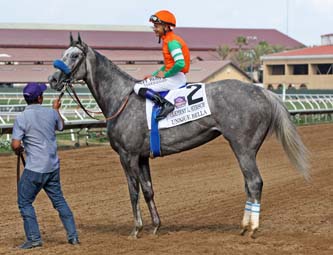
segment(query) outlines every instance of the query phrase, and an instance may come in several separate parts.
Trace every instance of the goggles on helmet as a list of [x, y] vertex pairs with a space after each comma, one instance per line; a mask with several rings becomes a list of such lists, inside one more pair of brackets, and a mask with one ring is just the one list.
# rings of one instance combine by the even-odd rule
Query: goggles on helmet
[[165, 23], [163, 21], [159, 19], [156, 15], [151, 15], [149, 21], [155, 23]]

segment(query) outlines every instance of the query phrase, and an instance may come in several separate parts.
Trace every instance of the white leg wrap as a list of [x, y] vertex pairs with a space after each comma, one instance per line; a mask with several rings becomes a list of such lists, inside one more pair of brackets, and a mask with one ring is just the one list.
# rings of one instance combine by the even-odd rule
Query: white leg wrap
[[245, 205], [244, 214], [242, 222], [242, 227], [245, 227], [249, 225], [250, 223], [251, 218], [252, 202], [247, 201]]
[[259, 226], [260, 207], [260, 204], [258, 203], [253, 203], [249, 201], [247, 201], [245, 205], [244, 214], [242, 222], [242, 227], [244, 228], [250, 225], [252, 230], [257, 229]]
[[258, 228], [259, 226], [260, 207], [260, 204], [258, 203], [252, 203], [251, 214], [251, 229], [253, 230]]

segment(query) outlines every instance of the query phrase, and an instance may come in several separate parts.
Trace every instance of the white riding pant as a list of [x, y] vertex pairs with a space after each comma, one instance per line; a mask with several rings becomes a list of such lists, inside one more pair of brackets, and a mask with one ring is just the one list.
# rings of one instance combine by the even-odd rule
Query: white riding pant
[[186, 77], [184, 73], [180, 72], [175, 75], [174, 76], [165, 78], [153, 77], [147, 79], [135, 84], [134, 89], [135, 93], [138, 94], [139, 90], [142, 88], [148, 88], [153, 90], [157, 92], [166, 91], [176, 89], [186, 84]]

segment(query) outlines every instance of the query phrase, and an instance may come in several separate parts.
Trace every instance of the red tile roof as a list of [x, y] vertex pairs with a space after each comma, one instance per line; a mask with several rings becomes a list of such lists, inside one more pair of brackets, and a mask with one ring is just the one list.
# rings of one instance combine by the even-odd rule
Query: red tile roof
[[285, 47], [289, 49], [304, 47], [305, 46], [301, 43], [274, 29], [248, 29], [214, 28], [178, 28], [177, 32], [188, 42], [190, 48], [213, 49], [220, 45], [227, 45], [231, 48], [239, 48], [235, 43], [235, 39], [240, 36], [242, 36], [248, 39], [248, 45], [244, 48], [251, 48], [260, 42], [265, 41], [272, 45], [280, 45]]
[[[0, 61], [9, 62], [21, 62], [48, 61], [52, 61], [61, 57], [64, 49], [48, 49], [44, 48], [40, 49], [34, 48], [0, 48]], [[108, 50], [100, 49], [97, 51], [111, 60], [120, 62], [121, 61], [154, 62], [163, 61], [163, 57], [160, 49], [156, 50]], [[215, 51], [200, 51], [193, 50], [191, 53], [191, 59], [199, 58], [202, 60], [220, 60], [219, 54]]]
[[[217, 72], [232, 63], [229, 61], [198, 61], [191, 64], [190, 72], [186, 74], [188, 82], [201, 82], [207, 78], [213, 73]], [[136, 64], [134, 65], [122, 64], [117, 65], [126, 72], [132, 76], [137, 79], [143, 79], [144, 75], [150, 74], [160, 68], [160, 65], [148, 64]], [[247, 75], [244, 73], [245, 77]]]
[[306, 56], [325, 55], [333, 55], [333, 45], [324, 45], [322, 46], [317, 46], [313, 47], [305, 48], [294, 50], [286, 51], [269, 55], [267, 56], [271, 57], [275, 57], [281, 56], [285, 57], [292, 56]]
[[[19, 62], [21, 64], [4, 65], [0, 65], [0, 82], [19, 83], [24, 83], [29, 81], [46, 82], [49, 75], [53, 73], [55, 70], [52, 65], [52, 61], [60, 56], [61, 51], [54, 49], [50, 50], [42, 49], [42, 54], [35, 49], [24, 49], [26, 51], [26, 55], [19, 55], [19, 59], [14, 56], [15, 62]], [[101, 53], [110, 59], [112, 59], [119, 67], [132, 76], [137, 79], [141, 79], [146, 75], [151, 73], [159, 68], [163, 64], [159, 63], [163, 58], [152, 55], [153, 57], [149, 60], [145, 57], [140, 59], [131, 57], [127, 59], [117, 51], [115, 56], [114, 51], [103, 51], [102, 49]], [[214, 60], [208, 61], [201, 61], [197, 60], [192, 62], [190, 71], [187, 75], [188, 82], [202, 82], [213, 74], [218, 72], [228, 65], [232, 65], [246, 76], [248, 75], [242, 71], [236, 66], [229, 61]], [[30, 63], [34, 60], [40, 60], [40, 54], [44, 55], [44, 51], [51, 51], [48, 59], [45, 59], [44, 64], [39, 65]], [[21, 53], [23, 49], [16, 49], [16, 53]], [[132, 61], [134, 60], [135, 64], [129, 64], [127, 60]], [[6, 61], [3, 57], [2, 59], [0, 55], [0, 61]], [[22, 62], [27, 60], [27, 63]], [[0, 54], [2, 49], [0, 47]]]
[[[30, 81], [43, 82], [47, 82], [48, 76], [52, 74], [55, 70], [50, 62], [49, 64], [39, 65], [26, 64], [24, 65], [0, 65], [0, 83], [4, 82], [15, 83], [24, 83]], [[234, 66], [230, 61], [197, 61], [192, 63], [190, 71], [187, 75], [188, 82], [200, 82], [208, 78], [212, 74], [217, 72], [221, 70], [225, 67], [230, 64]], [[148, 63], [146, 64], [121, 64], [116, 64], [127, 73], [137, 79], [143, 79], [144, 75], [150, 74], [162, 66], [159, 64]], [[241, 71], [246, 77], [247, 75]]]
[[[0, 62], [19, 62], [19, 65], [0, 65], [0, 82], [12, 82], [17, 83], [31, 81], [46, 81], [48, 76], [54, 71], [52, 64], [53, 60], [61, 57], [63, 50], [68, 47], [69, 41], [69, 30], [7, 29], [0, 29]], [[176, 32], [182, 36], [188, 44], [191, 51], [191, 59], [197, 58], [204, 61], [194, 61], [192, 65], [192, 69], [188, 76], [188, 81], [193, 82], [202, 81], [211, 75], [223, 69], [226, 65], [231, 64], [225, 61], [221, 61], [215, 49], [220, 45], [227, 45], [231, 48], [238, 48], [234, 41], [237, 37], [241, 36], [252, 38], [246, 47], [251, 47], [263, 40], [273, 45], [281, 45], [287, 48], [295, 48], [304, 46], [303, 44], [273, 29], [234, 29], [212, 28], [177, 28]], [[161, 65], [158, 61], [162, 61], [161, 45], [157, 43], [157, 39], [153, 32], [135, 31], [102, 31], [80, 30], [81, 37], [88, 45], [97, 50], [104, 55], [129, 72], [134, 78], [140, 79], [146, 74], [151, 72]], [[45, 65], [32, 65], [32, 62], [42, 61]], [[135, 64], [128, 65], [129, 61], [135, 62]], [[72, 32], [75, 37], [78, 30]]]
[[[262, 41], [266, 41], [270, 44], [283, 46], [289, 49], [303, 47], [303, 44], [274, 29], [237, 29], [215, 28], [176, 28], [175, 32], [182, 36], [191, 50], [214, 50], [220, 45], [229, 45], [230, 48], [237, 48], [235, 41], [236, 37], [243, 36], [249, 39], [249, 44], [245, 47], [251, 47]], [[150, 49], [152, 50], [161, 48], [153, 32], [139, 31], [94, 31], [80, 30], [81, 37], [85, 41], [92, 47], [98, 49]], [[35, 48], [67, 48], [69, 43], [69, 30], [49, 30], [27, 29], [0, 29], [0, 47], [9, 47], [14, 48], [18, 47]], [[78, 30], [72, 30], [75, 37]]]

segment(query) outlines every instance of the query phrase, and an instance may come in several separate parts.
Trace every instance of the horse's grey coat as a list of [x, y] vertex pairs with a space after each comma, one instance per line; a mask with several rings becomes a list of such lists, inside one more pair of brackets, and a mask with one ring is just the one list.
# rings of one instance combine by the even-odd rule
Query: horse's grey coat
[[[228, 140], [231, 147], [237, 158], [245, 180], [245, 189], [248, 201], [260, 203], [263, 183], [256, 162], [256, 155], [265, 138], [274, 131], [291, 161], [304, 176], [308, 177], [307, 151], [300, 138], [295, 127], [289, 119], [289, 114], [276, 95], [262, 88], [236, 80], [223, 80], [206, 85], [206, 93], [211, 112], [210, 116], [172, 128], [161, 130], [161, 151], [164, 156], [194, 148], [222, 135]], [[127, 178], [135, 223], [132, 234], [135, 238], [143, 227], [139, 203], [139, 193], [141, 187], [152, 218], [155, 234], [160, 226], [160, 219], [154, 201], [154, 193], [150, 174], [149, 163], [150, 148], [149, 143], [149, 132], [147, 126], [145, 114], [145, 101], [133, 93], [129, 98], [127, 106], [117, 118], [107, 123], [108, 134], [112, 148], [118, 153]], [[86, 83], [106, 117], [110, 116], [118, 110], [124, 100], [132, 91], [136, 80], [127, 74], [109, 60], [86, 45], [79, 37], [78, 41], [71, 40], [71, 46], [65, 52], [62, 60], [72, 69], [76, 68], [72, 76], [75, 80], [82, 80]], [[63, 87], [64, 74], [57, 70], [49, 79], [52, 88], [59, 90]], [[247, 228], [252, 226], [242, 226]]]

